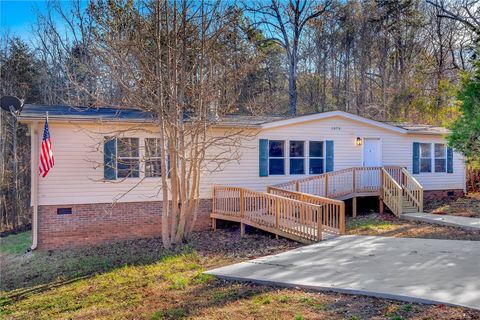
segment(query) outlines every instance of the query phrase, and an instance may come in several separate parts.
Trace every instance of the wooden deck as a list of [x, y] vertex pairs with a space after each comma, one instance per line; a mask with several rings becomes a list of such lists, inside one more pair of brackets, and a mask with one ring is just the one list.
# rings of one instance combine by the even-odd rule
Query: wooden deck
[[356, 167], [341, 170], [301, 179], [294, 180], [266, 188], [268, 193], [254, 191], [238, 187], [220, 186], [215, 186], [213, 192], [213, 210], [211, 217], [215, 228], [217, 219], [240, 222], [242, 235], [246, 224], [286, 238], [305, 243], [319, 241], [345, 233], [345, 206], [343, 200], [353, 198], [354, 217], [356, 213], [356, 197], [379, 196], [382, 208], [384, 203], [391, 209], [394, 214], [399, 215], [405, 211], [410, 212], [419, 212], [423, 210], [423, 190], [421, 186], [403, 167]]

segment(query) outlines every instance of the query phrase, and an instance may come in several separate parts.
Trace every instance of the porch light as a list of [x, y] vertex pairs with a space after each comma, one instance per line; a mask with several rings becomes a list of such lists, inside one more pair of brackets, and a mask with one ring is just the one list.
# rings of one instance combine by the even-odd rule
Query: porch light
[[355, 144], [358, 146], [361, 146], [362, 144], [362, 140], [359, 136], [358, 138], [357, 136]]

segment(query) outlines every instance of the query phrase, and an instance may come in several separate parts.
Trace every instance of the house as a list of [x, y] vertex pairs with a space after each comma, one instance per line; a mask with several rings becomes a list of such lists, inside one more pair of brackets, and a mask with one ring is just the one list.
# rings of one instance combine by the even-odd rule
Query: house
[[[154, 166], [155, 158], [146, 153], [145, 145], [156, 142], [157, 131], [148, 114], [135, 110], [73, 108], [66, 106], [49, 106], [25, 105], [18, 120], [30, 127], [32, 162], [32, 185], [31, 202], [34, 214], [33, 235], [33, 247], [52, 248], [91, 244], [107, 241], [160, 235], [161, 211], [159, 187], [160, 180]], [[201, 230], [210, 226], [212, 209], [212, 185], [241, 187], [255, 191], [265, 191], [268, 186], [287, 184], [293, 180], [300, 181], [329, 172], [339, 172], [358, 167], [357, 174], [364, 167], [386, 167], [406, 168], [406, 175], [423, 188], [422, 198], [429, 199], [433, 197], [460, 196], [465, 192], [465, 165], [463, 157], [446, 146], [445, 137], [449, 130], [434, 126], [381, 122], [340, 111], [334, 111], [290, 118], [272, 117], [229, 116], [218, 120], [217, 135], [231, 128], [241, 128], [253, 134], [242, 142], [239, 159], [230, 162], [220, 171], [206, 173], [202, 178], [199, 213], [196, 227]], [[47, 110], [56, 165], [45, 179], [37, 176], [38, 153], [45, 116]], [[126, 179], [124, 170], [118, 167], [107, 169], [103, 162], [110, 161], [104, 155], [103, 148], [110, 148], [118, 158], [128, 156], [140, 161], [143, 169], [147, 162], [148, 170], [139, 170], [135, 176]], [[127, 141], [136, 148], [135, 153], [126, 155], [106, 144], [105, 136], [114, 136], [119, 144]], [[378, 169], [373, 176], [364, 175], [358, 179], [369, 190], [378, 190]], [[330, 181], [330, 192], [338, 186]], [[312, 190], [302, 189], [308, 193]]]

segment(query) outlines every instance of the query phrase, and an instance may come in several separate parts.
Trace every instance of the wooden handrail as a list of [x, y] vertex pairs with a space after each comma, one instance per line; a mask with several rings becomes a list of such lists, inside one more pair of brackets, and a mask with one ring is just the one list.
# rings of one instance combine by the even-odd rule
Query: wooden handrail
[[411, 201], [417, 210], [419, 212], [423, 212], [423, 188], [417, 180], [412, 176], [410, 174], [405, 168], [402, 168], [403, 178], [404, 176], [404, 181], [402, 184], [403, 190], [404, 188], [404, 193], [408, 201]]
[[[282, 183], [273, 186], [284, 190], [295, 191], [306, 193], [329, 198], [339, 198], [348, 196], [357, 193], [380, 192], [381, 184], [381, 169], [384, 167], [352, 167], [305, 178], [297, 179]], [[397, 176], [401, 173], [401, 167], [397, 166], [387, 166], [387, 170], [393, 173]]]
[[330, 233], [342, 234], [345, 232], [344, 203], [341, 201], [317, 197], [311, 195], [292, 192], [289, 197], [274, 194], [275, 191], [284, 194], [289, 191], [274, 188], [269, 190], [273, 193], [258, 192], [238, 187], [232, 187], [214, 186], [213, 214], [217, 216], [230, 217], [230, 220], [237, 221], [254, 226], [272, 233], [301, 241], [316, 241], [322, 239], [324, 230]]
[[397, 217], [402, 213], [403, 209], [403, 201], [402, 192], [403, 190], [401, 185], [390, 175], [388, 171], [382, 168], [382, 198], [384, 202]]
[[331, 230], [339, 230], [334, 233], [345, 234], [345, 205], [344, 201], [332, 199], [300, 192], [291, 191], [273, 187], [267, 187], [267, 192], [273, 194], [288, 198], [310, 203], [322, 206], [323, 210], [321, 211], [322, 215], [322, 227]]

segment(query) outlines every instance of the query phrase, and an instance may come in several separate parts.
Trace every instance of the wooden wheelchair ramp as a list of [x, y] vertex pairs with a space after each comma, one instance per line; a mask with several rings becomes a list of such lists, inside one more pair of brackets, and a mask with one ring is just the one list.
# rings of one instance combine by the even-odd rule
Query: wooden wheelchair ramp
[[213, 192], [213, 208], [211, 216], [215, 227], [217, 219], [240, 222], [242, 235], [246, 224], [247, 225], [287, 238], [304, 243], [311, 243], [339, 235], [345, 233], [345, 207], [343, 201], [325, 198], [286, 190], [283, 195], [277, 195], [249, 190], [244, 188], [236, 187], [215, 186]]

